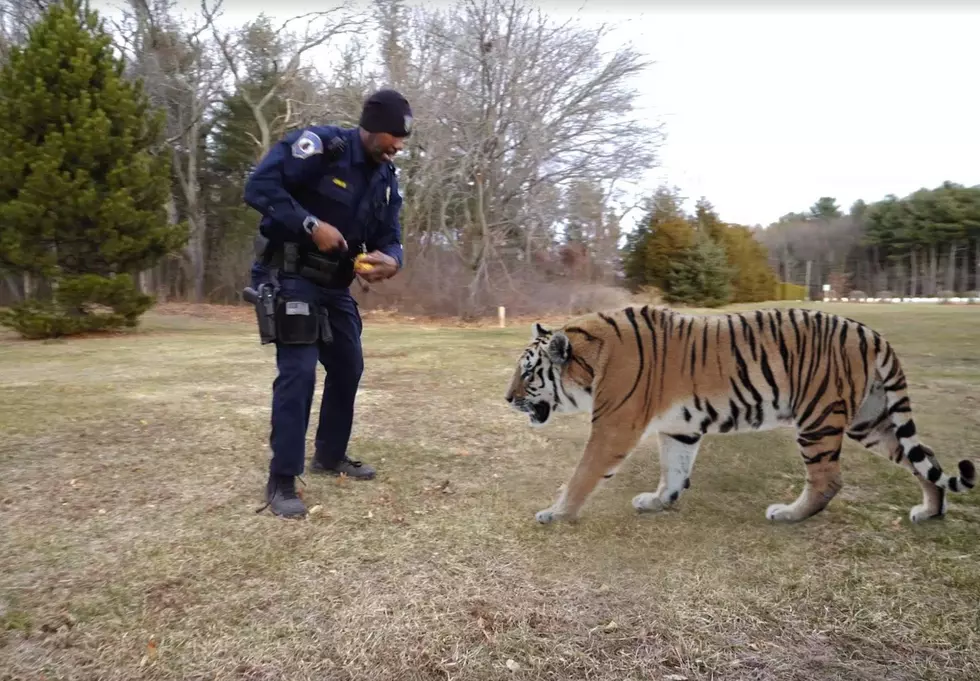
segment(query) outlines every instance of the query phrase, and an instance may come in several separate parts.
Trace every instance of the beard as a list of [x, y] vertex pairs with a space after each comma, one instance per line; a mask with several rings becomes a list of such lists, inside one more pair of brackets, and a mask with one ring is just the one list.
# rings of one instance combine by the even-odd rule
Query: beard
[[369, 154], [376, 163], [390, 162], [397, 153], [397, 149], [393, 146], [384, 146], [373, 134], [369, 140], [368, 148]]

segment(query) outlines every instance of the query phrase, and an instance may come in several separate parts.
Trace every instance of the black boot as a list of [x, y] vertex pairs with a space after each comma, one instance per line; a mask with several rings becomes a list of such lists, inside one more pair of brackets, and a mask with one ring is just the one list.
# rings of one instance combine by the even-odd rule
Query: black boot
[[345, 456], [341, 461], [337, 462], [326, 463], [318, 457], [314, 457], [310, 469], [313, 473], [324, 474], [339, 475], [343, 474], [351, 478], [369, 480], [375, 478], [375, 469], [359, 461], [351, 460]]
[[267, 504], [275, 515], [291, 518], [304, 516], [308, 513], [305, 505], [298, 496], [295, 489], [295, 480], [294, 476], [270, 475], [266, 488], [266, 494]]

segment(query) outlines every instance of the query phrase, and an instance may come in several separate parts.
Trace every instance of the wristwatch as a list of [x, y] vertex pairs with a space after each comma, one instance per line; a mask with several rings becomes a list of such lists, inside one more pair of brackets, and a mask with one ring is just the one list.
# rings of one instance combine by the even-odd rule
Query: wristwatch
[[318, 223], [318, 219], [311, 215], [310, 215], [303, 219], [302, 225], [307, 234], [312, 237], [313, 230]]

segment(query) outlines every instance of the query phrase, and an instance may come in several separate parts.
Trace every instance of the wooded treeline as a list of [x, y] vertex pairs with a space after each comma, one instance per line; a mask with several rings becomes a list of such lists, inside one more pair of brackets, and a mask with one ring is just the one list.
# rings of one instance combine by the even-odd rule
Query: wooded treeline
[[[845, 215], [832, 197], [821, 198], [806, 212], [787, 215], [766, 228], [727, 224], [704, 197], [687, 216], [676, 191], [660, 188], [639, 202], [634, 199], [646, 173], [657, 165], [661, 127], [636, 109], [636, 87], [649, 62], [629, 46], [602, 48], [610, 27], [557, 22], [526, 0], [459, 0], [439, 8], [410, 8], [401, 0], [375, 0], [370, 9], [346, 5], [278, 21], [262, 16], [231, 26], [217, 0], [203, 0], [193, 13], [181, 13], [175, 0], [120, 0], [123, 15], [103, 16], [102, 29], [120, 65], [118, 76], [141, 85], [163, 128], [156, 144], [130, 146], [131, 164], [139, 177], [146, 152], [167, 160], [166, 181], [143, 180], [159, 192], [170, 231], [157, 224], [136, 235], [133, 225], [111, 225], [112, 268], [99, 257], [100, 276], [120, 268], [118, 238], [134, 251], [140, 238], [151, 255], [183, 234], [180, 245], [135, 274], [144, 293], [166, 300], [236, 302], [247, 279], [258, 215], [242, 203], [242, 186], [255, 163], [286, 131], [309, 124], [355, 125], [365, 96], [379, 87], [396, 87], [410, 99], [415, 115], [413, 135], [396, 161], [405, 205], [401, 216], [407, 266], [396, 280], [356, 294], [364, 307], [392, 307], [408, 313], [482, 315], [503, 304], [516, 314], [586, 310], [621, 303], [630, 288], [657, 288], [671, 302], [714, 304], [771, 300], [787, 292], [786, 284], [807, 284], [814, 299], [828, 282], [836, 294], [932, 295], [980, 289], [980, 188], [950, 184], [868, 204], [858, 200]], [[83, 43], [66, 28], [52, 29], [33, 49], [34, 65], [7, 71], [7, 92], [20, 93], [4, 125], [10, 141], [34, 133], [37, 157], [25, 147], [5, 158], [8, 170], [0, 172], [0, 199], [7, 211], [0, 262], [3, 278], [0, 306], [54, 287], [51, 271], [67, 272], [87, 261], [82, 236], [63, 237], [71, 210], [94, 225], [85, 233], [94, 238], [99, 220], [118, 223], [132, 206], [120, 204], [109, 221], [90, 200], [85, 212], [69, 183], [33, 204], [24, 198], [22, 173], [30, 166], [35, 189], [48, 187], [44, 171], [59, 181], [88, 174], [84, 159], [101, 153], [96, 135], [66, 156], [18, 118], [24, 110], [56, 131], [67, 110], [90, 108], [91, 130], [105, 129], [65, 52]], [[62, 0], [0, 0], [0, 66], [10, 63], [14, 47], [24, 47], [47, 10]], [[87, 45], [89, 86], [106, 87], [107, 66], [97, 41]], [[30, 206], [50, 202], [33, 246]], [[54, 271], [24, 266], [31, 247]], [[642, 217], [622, 249], [624, 226], [635, 209]], [[120, 121], [142, 106], [119, 102]], [[61, 240], [49, 234], [61, 219]], [[112, 101], [120, 87], [113, 85], [105, 96]], [[144, 202], [153, 192], [138, 190]]]
[[[801, 285], [809, 283], [811, 297], [823, 298], [822, 284], [828, 284], [836, 296], [862, 297], [980, 295], [980, 230], [980, 186], [966, 186], [952, 182], [945, 182], [937, 187], [920, 189], [902, 197], [891, 195], [870, 204], [857, 200], [845, 215], [833, 197], [821, 197], [807, 212], [787, 214], [764, 230], [756, 230], [756, 238], [768, 247], [771, 264], [782, 280]], [[805, 270], [810, 262], [809, 282]]]
[[[600, 285], [616, 281], [620, 222], [626, 210], [621, 190], [655, 165], [660, 129], [634, 111], [635, 86], [647, 63], [632, 47], [602, 48], [608, 27], [557, 23], [530, 3], [513, 0], [464, 0], [430, 9], [409, 8], [399, 0], [376, 0], [370, 12], [350, 6], [313, 11], [280, 23], [262, 16], [229, 28], [215, 0], [204, 0], [196, 12], [182, 16], [173, 0], [127, 0], [122, 18], [105, 18], [104, 25], [124, 62], [127, 77], [141, 79], [152, 103], [165, 112], [165, 145], [173, 163], [167, 208], [171, 222], [189, 225], [186, 246], [140, 276], [146, 291], [163, 300], [235, 302], [247, 280], [258, 215], [241, 201], [243, 184], [254, 163], [286, 130], [312, 123], [355, 125], [365, 96], [381, 86], [395, 87], [407, 96], [416, 115], [411, 139], [396, 161], [405, 202], [402, 217], [407, 266], [397, 279], [360, 296], [365, 305], [439, 314], [482, 314], [503, 303], [518, 312], [569, 302], [569, 281]], [[28, 30], [50, 3], [2, 0], [0, 56], [27, 39]], [[8, 286], [23, 296], [24, 282], [8, 275]]]

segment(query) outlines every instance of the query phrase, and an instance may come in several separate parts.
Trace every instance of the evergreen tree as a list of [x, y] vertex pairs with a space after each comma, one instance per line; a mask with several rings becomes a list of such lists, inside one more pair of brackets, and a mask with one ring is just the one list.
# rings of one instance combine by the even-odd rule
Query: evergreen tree
[[859, 222], [863, 219], [868, 207], [867, 203], [861, 199], [857, 199], [852, 205], [849, 211], [849, 214], [851, 218]]
[[624, 267], [628, 281], [635, 288], [649, 285], [665, 290], [671, 263], [674, 257], [696, 244], [696, 232], [680, 207], [680, 200], [674, 191], [661, 186], [650, 200], [647, 216], [640, 224], [634, 234], [627, 239]]
[[721, 220], [713, 206], [705, 197], [701, 197], [698, 201], [695, 208], [694, 226], [699, 231], [705, 232], [711, 239], [719, 243], [723, 243], [724, 238], [727, 225]]
[[[132, 275], [182, 246], [186, 227], [169, 225], [165, 208], [169, 183], [169, 156], [160, 149], [162, 116], [151, 112], [140, 83], [123, 79], [123, 63], [112, 55], [110, 36], [103, 30], [97, 14], [77, 0], [51, 5], [41, 20], [32, 27], [27, 45], [13, 48], [0, 73], [0, 247], [0, 265], [11, 271], [27, 273], [48, 281], [53, 295], [32, 299], [8, 311], [0, 321], [28, 337], [56, 336], [98, 329], [134, 326], [153, 301], [139, 292]], [[92, 304], [112, 308], [111, 314], [95, 313]]]
[[622, 261], [623, 271], [627, 284], [634, 289], [638, 289], [645, 284], [645, 252], [644, 248], [650, 235], [650, 224], [648, 219], [642, 219], [637, 225], [635, 229], [626, 235], [626, 242], [622, 250]]
[[754, 238], [748, 227], [726, 223], [722, 221], [708, 200], [703, 197], [697, 202], [694, 220], [695, 228], [723, 248], [727, 258], [728, 269], [731, 276], [731, 294], [732, 302], [759, 302], [770, 300], [776, 295], [777, 277], [769, 265], [767, 249]]
[[769, 251], [752, 234], [752, 230], [742, 225], [728, 225], [724, 232], [723, 244], [728, 258], [728, 265], [732, 275], [732, 303], [761, 303], [776, 297], [779, 280], [769, 264]]
[[673, 260], [670, 265], [665, 294], [665, 300], [671, 304], [683, 304], [713, 308], [728, 304], [732, 300], [731, 271], [724, 248], [702, 232], [698, 234], [696, 243]]
[[809, 217], [819, 220], [827, 221], [834, 218], [841, 217], [842, 214], [834, 198], [832, 197], [820, 197], [814, 205], [810, 207]]

